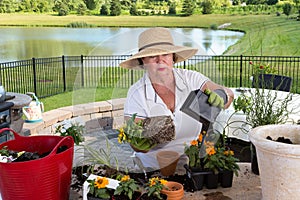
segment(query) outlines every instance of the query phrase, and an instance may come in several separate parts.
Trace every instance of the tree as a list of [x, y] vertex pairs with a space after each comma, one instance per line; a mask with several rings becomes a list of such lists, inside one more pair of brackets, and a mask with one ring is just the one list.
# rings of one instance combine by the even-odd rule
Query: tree
[[182, 10], [182, 14], [185, 16], [191, 16], [193, 14], [195, 7], [194, 1], [192, 0], [185, 0], [183, 1]]
[[108, 8], [104, 3], [101, 7], [100, 11], [100, 15], [106, 16], [109, 15], [109, 9]]
[[138, 14], [137, 7], [136, 8], [136, 3], [132, 3], [129, 11], [130, 15], [135, 16], [139, 15]]
[[97, 4], [95, 0], [84, 0], [84, 2], [86, 6], [86, 8], [90, 10], [94, 10], [96, 8]]
[[288, 16], [291, 14], [292, 9], [292, 5], [289, 3], [285, 3], [283, 6], [283, 13]]
[[201, 3], [202, 11], [203, 14], [211, 14], [213, 10], [213, 7], [211, 1], [207, 0], [206, 0]]
[[119, 0], [112, 0], [110, 6], [110, 15], [113, 16], [119, 16], [121, 13], [121, 5]]
[[16, 3], [15, 1], [7, 0], [0, 0], [0, 13], [10, 13], [15, 12], [16, 8]]
[[82, 15], [84, 15], [85, 14], [87, 9], [86, 4], [82, 3], [81, 2], [78, 6], [77, 10], [77, 14]]
[[176, 15], [176, 2], [171, 2], [170, 4], [168, 13], [172, 15]]

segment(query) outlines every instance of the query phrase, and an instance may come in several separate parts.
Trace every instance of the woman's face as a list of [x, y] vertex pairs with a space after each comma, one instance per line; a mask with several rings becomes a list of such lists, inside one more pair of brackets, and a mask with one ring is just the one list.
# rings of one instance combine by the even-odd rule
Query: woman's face
[[144, 68], [148, 71], [150, 76], [154, 76], [155, 75], [159, 76], [171, 74], [169, 73], [172, 72], [173, 64], [173, 55], [172, 53], [170, 54], [166, 54], [154, 56], [151, 56], [142, 58], [143, 64], [144, 64]]

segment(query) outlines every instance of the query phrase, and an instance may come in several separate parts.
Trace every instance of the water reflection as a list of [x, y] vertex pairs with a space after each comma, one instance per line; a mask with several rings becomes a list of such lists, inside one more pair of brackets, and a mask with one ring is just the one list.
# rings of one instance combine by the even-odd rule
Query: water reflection
[[[132, 54], [137, 52], [137, 40], [138, 36], [145, 28], [72, 28], [34, 27], [15, 27], [13, 28], [0, 28], [0, 62], [4, 62], [42, 57], [55, 57], [65, 55], [71, 56], [74, 55], [115, 55]], [[172, 28], [171, 31], [176, 45], [183, 45], [198, 48], [198, 55], [220, 55], [230, 46], [237, 42], [243, 35], [243, 33], [230, 31], [201, 29], [195, 28]]]

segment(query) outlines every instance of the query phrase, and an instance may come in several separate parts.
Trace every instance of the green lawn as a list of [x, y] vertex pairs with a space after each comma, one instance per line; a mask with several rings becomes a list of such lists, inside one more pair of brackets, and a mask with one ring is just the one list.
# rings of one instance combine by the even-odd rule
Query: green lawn
[[[243, 31], [245, 35], [241, 40], [227, 50], [224, 55], [246, 55], [283, 56], [300, 56], [300, 34], [299, 21], [295, 20], [294, 16], [287, 17], [283, 15], [277, 17], [275, 13], [268, 15], [194, 15], [189, 17], [167, 16], [119, 16], [115, 17], [109, 16], [79, 16], [75, 15], [61, 16], [57, 16], [53, 14], [0, 14], [0, 26], [58, 26], [63, 27], [73, 22], [84, 22], [99, 27], [150, 27], [154, 26], [175, 27], [189, 27], [208, 28], [214, 25], [218, 26], [227, 23], [232, 23], [226, 28], [229, 30]], [[105, 89], [96, 89], [92, 92], [88, 90], [80, 92], [76, 91], [45, 98], [43, 100], [46, 110], [50, 110], [55, 108], [69, 105], [109, 99], [116, 97], [126, 97], [126, 91], [120, 91], [116, 92], [112, 87]]]

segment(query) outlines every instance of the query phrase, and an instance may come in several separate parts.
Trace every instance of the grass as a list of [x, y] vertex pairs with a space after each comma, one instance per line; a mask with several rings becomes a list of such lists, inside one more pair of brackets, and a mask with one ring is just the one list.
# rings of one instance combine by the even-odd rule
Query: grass
[[[275, 13], [268, 15], [231, 15], [227, 14], [199, 15], [194, 15], [189, 17], [163, 16], [118, 16], [114, 17], [110, 16], [80, 16], [74, 15], [62, 16], [58, 16], [54, 14], [24, 14], [0, 14], [0, 26], [49, 26], [66, 27], [70, 24], [75, 23], [85, 23], [97, 27], [151, 27], [155, 26], [197, 28], [208, 28], [214, 25], [218, 26], [227, 23], [231, 23], [227, 30], [243, 31], [245, 35], [241, 40], [227, 50], [223, 55], [244, 55], [285, 56], [300, 56], [300, 36], [299, 21], [296, 21], [294, 16], [287, 17], [283, 15], [277, 17]], [[43, 99], [46, 110], [50, 110], [56, 108], [80, 103], [84, 103], [109, 99], [119, 96], [126, 97], [126, 91], [115, 92], [113, 88], [100, 89], [98, 88], [91, 92], [91, 89], [87, 89], [70, 92]]]

